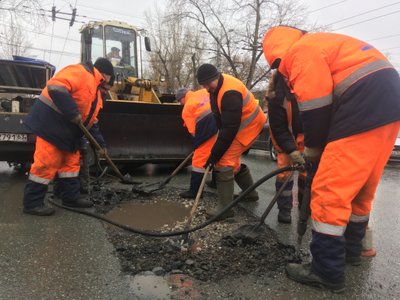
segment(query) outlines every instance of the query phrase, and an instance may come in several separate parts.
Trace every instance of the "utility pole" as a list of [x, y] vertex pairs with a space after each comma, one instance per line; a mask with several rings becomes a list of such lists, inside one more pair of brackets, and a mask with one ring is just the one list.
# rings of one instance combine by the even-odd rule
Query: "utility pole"
[[71, 27], [72, 27], [75, 21], [77, 9], [75, 8], [73, 8], [72, 11], [71, 19], [69, 25]]
[[52, 21], [55, 22], [56, 18], [56, 6], [52, 6], [52, 12], [51, 10], [52, 16]]

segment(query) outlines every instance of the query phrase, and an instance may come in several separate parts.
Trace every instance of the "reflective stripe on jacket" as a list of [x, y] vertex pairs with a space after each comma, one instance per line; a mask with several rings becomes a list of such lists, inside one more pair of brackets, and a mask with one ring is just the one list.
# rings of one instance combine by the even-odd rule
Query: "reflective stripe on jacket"
[[194, 147], [195, 149], [205, 142], [210, 138], [216, 134], [218, 130], [214, 116], [211, 110], [210, 101], [210, 95], [206, 89], [201, 89], [197, 91], [190, 91], [185, 95], [186, 101], [184, 107], [182, 111], [182, 117], [187, 128], [189, 132], [194, 138]]
[[51, 99], [47, 90], [47, 86], [52, 85], [57, 85], [63, 87], [71, 94], [72, 98], [76, 105], [71, 105], [67, 107], [76, 106], [84, 122], [89, 114], [97, 93], [98, 100], [90, 121], [87, 127], [90, 128], [97, 119], [98, 112], [102, 106], [101, 94], [96, 92], [102, 78], [101, 74], [94, 68], [92, 72], [86, 65], [79, 64], [66, 67], [56, 74], [53, 78], [49, 80], [38, 100], [33, 105], [30, 112], [24, 120], [24, 125], [28, 128], [35, 134], [60, 149], [72, 153], [79, 149], [82, 133], [78, 126], [70, 122], [61, 112]]
[[43, 89], [41, 95], [40, 94], [41, 99], [45, 99], [52, 102], [51, 98], [46, 87], [50, 85], [62, 86], [70, 93], [81, 115], [83, 122], [85, 122], [90, 113], [91, 105], [95, 100], [97, 95], [98, 99], [97, 104], [92, 117], [87, 124], [89, 129], [97, 119], [97, 114], [102, 107], [101, 94], [98, 90], [98, 86], [103, 79], [99, 71], [95, 67], [91, 70], [85, 64], [76, 64], [74, 65], [69, 65], [61, 70], [47, 82], [47, 86]]
[[267, 32], [263, 44], [264, 54], [270, 64], [278, 58], [282, 59], [278, 69], [287, 79], [296, 96], [302, 116], [306, 147], [312, 147], [323, 146], [328, 142], [372, 129], [400, 119], [400, 82], [398, 74], [382, 53], [367, 43], [348, 36], [332, 33], [305, 33], [295, 28], [283, 27], [274, 27]]
[[218, 92], [217, 103], [219, 111], [221, 112], [221, 102], [223, 97], [226, 92], [231, 91], [235, 91], [239, 92], [242, 96], [243, 101], [242, 110], [241, 122], [238, 133], [235, 138], [244, 146], [248, 146], [252, 142], [254, 141], [261, 131], [266, 121], [266, 117], [260, 108], [254, 96], [246, 87], [240, 80], [226, 74], [223, 74], [223, 82], [221, 87]]

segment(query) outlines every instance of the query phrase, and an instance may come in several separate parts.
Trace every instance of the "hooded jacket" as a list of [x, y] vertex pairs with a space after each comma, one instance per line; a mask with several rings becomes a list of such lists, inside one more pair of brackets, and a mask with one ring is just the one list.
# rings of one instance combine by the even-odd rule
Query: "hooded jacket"
[[24, 121], [25, 126], [30, 129], [33, 133], [54, 145], [61, 150], [73, 153], [79, 149], [80, 145], [80, 140], [83, 134], [78, 126], [70, 122], [73, 117], [80, 113], [84, 124], [95, 136], [97, 141], [103, 146], [105, 145], [104, 140], [101, 136], [97, 122], [97, 116], [99, 111], [102, 107], [102, 101], [99, 86], [103, 79], [101, 73], [90, 64], [77, 64], [68, 66], [59, 71], [54, 77], [50, 79]]
[[266, 33], [263, 43], [263, 49], [265, 57], [270, 65], [276, 64], [280, 59], [279, 71], [288, 81], [289, 86], [294, 93], [298, 102], [305, 136], [305, 147], [323, 147], [328, 142], [373, 129], [400, 119], [400, 82], [399, 75], [383, 54], [367, 43], [345, 35], [332, 33], [307, 33], [295, 28], [279, 26], [271, 29]]

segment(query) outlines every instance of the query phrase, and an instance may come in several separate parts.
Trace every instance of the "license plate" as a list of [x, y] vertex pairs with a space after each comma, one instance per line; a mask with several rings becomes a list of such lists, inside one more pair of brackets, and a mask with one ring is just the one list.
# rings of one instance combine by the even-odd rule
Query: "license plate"
[[27, 142], [28, 140], [28, 136], [27, 134], [23, 134], [5, 133], [0, 133], [0, 143], [1, 141], [6, 142]]
[[400, 157], [400, 150], [393, 150], [391, 156], [396, 157]]

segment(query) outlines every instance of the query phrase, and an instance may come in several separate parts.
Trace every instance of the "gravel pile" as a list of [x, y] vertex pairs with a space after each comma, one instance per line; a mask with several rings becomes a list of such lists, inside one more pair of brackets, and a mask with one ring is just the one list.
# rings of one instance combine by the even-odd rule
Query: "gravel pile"
[[[274, 231], [263, 225], [255, 240], [250, 241], [242, 238], [236, 234], [243, 225], [257, 224], [258, 220], [239, 207], [234, 207], [235, 216], [222, 222], [216, 222], [196, 232], [189, 234], [190, 243], [185, 243], [181, 236], [168, 238], [156, 238], [139, 235], [124, 231], [111, 225], [105, 225], [109, 234], [109, 238], [115, 247], [115, 251], [120, 260], [123, 272], [132, 275], [152, 272], [156, 275], [179, 274], [186, 274], [198, 280], [205, 281], [217, 281], [229, 277], [249, 274], [256, 275], [274, 274], [277, 270], [281, 271], [286, 263], [294, 260], [294, 251], [293, 247], [283, 245], [278, 242]], [[180, 190], [174, 189], [169, 187], [155, 193], [148, 197], [144, 197], [133, 193], [126, 189], [115, 188], [103, 182], [95, 185], [91, 197], [95, 202], [95, 207], [98, 213], [106, 213], [116, 206], [127, 201], [138, 201], [143, 203], [155, 201], [177, 201], [190, 208], [194, 200], [188, 201], [179, 197]], [[191, 227], [206, 222], [206, 209], [214, 206], [217, 199], [215, 193], [206, 192], [201, 200]], [[157, 231], [175, 231], [183, 228], [184, 223], [178, 223], [170, 228], [161, 228]]]

